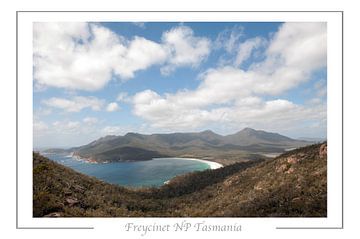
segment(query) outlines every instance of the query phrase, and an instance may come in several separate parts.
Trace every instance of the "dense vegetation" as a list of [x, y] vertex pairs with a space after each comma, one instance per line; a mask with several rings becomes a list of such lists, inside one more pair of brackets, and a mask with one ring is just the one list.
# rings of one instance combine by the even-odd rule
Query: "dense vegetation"
[[36, 153], [33, 154], [33, 217], [52, 216], [77, 217], [132, 217], [137, 216], [170, 217], [205, 217], [209, 216], [220, 217], [325, 217], [327, 213], [327, 164], [326, 143], [309, 146], [291, 151], [271, 160], [255, 160], [247, 162], [236, 163], [219, 169], [192, 173], [176, 177], [168, 184], [158, 188], [131, 189], [109, 184], [88, 176], [76, 172], [68, 168], [58, 164]]

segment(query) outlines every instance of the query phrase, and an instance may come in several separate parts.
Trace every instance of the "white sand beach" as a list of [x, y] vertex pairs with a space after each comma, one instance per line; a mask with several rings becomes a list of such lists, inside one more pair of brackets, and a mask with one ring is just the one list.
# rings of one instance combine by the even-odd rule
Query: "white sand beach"
[[186, 160], [190, 160], [202, 162], [208, 164], [210, 167], [210, 169], [215, 169], [223, 167], [223, 165], [219, 163], [211, 161], [199, 159], [191, 158], [178, 158], [181, 159]]
[[283, 153], [260, 153], [260, 155], [262, 155], [266, 157], [273, 158], [274, 158], [282, 154]]
[[[202, 162], [208, 164], [210, 167], [210, 169], [215, 169], [223, 167], [223, 165], [219, 163], [211, 161], [201, 159], [189, 158], [176, 157], [172, 157], [170, 158], [176, 159], [189, 160]], [[159, 159], [160, 160], [164, 158], [153, 158], [153, 160], [155, 160]]]

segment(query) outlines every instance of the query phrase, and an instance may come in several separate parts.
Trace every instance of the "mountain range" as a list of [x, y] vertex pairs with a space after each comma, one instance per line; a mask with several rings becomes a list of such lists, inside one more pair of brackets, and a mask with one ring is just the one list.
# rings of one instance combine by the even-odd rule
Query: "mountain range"
[[123, 136], [117, 136], [111, 135], [100, 138], [86, 145], [72, 148], [66, 150], [62, 149], [50, 149], [45, 151], [45, 153], [72, 153], [78, 157], [98, 162], [134, 161], [149, 160], [158, 157], [196, 157], [211, 160], [221, 161], [221, 163], [229, 164], [234, 157], [247, 160], [254, 158], [258, 158], [262, 154], [280, 154], [290, 149], [312, 144], [312, 142], [303, 140], [297, 140], [275, 133], [246, 128], [234, 134], [223, 136], [208, 130], [196, 133], [183, 133], [155, 134], [147, 135], [135, 133], [128, 133]]

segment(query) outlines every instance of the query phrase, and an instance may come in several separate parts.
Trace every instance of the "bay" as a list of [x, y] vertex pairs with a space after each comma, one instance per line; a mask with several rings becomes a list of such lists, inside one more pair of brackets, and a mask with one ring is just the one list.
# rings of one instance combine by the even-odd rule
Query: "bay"
[[206, 163], [193, 160], [189, 160], [178, 158], [159, 158], [147, 161], [127, 162], [103, 163], [96, 164], [92, 163], [88, 163], [63, 154], [43, 154], [50, 159], [84, 174], [95, 177], [106, 182], [123, 186], [139, 188], [137, 187], [152, 187], [150, 186], [158, 187], [162, 185], [167, 181], [176, 176], [179, 175], [195, 171], [200, 171], [210, 169], [210, 166]]

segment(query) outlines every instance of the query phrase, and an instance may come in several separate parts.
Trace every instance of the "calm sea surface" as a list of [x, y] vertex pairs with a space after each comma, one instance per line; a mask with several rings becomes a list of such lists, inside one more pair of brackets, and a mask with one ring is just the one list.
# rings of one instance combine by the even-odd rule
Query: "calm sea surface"
[[178, 158], [163, 158], [147, 161], [114, 163], [98, 164], [92, 164], [77, 160], [69, 156], [58, 154], [43, 154], [50, 159], [84, 174], [89, 175], [110, 183], [133, 187], [139, 187], [160, 186], [175, 176], [190, 172], [206, 170], [210, 168], [208, 164], [201, 162], [190, 160], [186, 160]]

